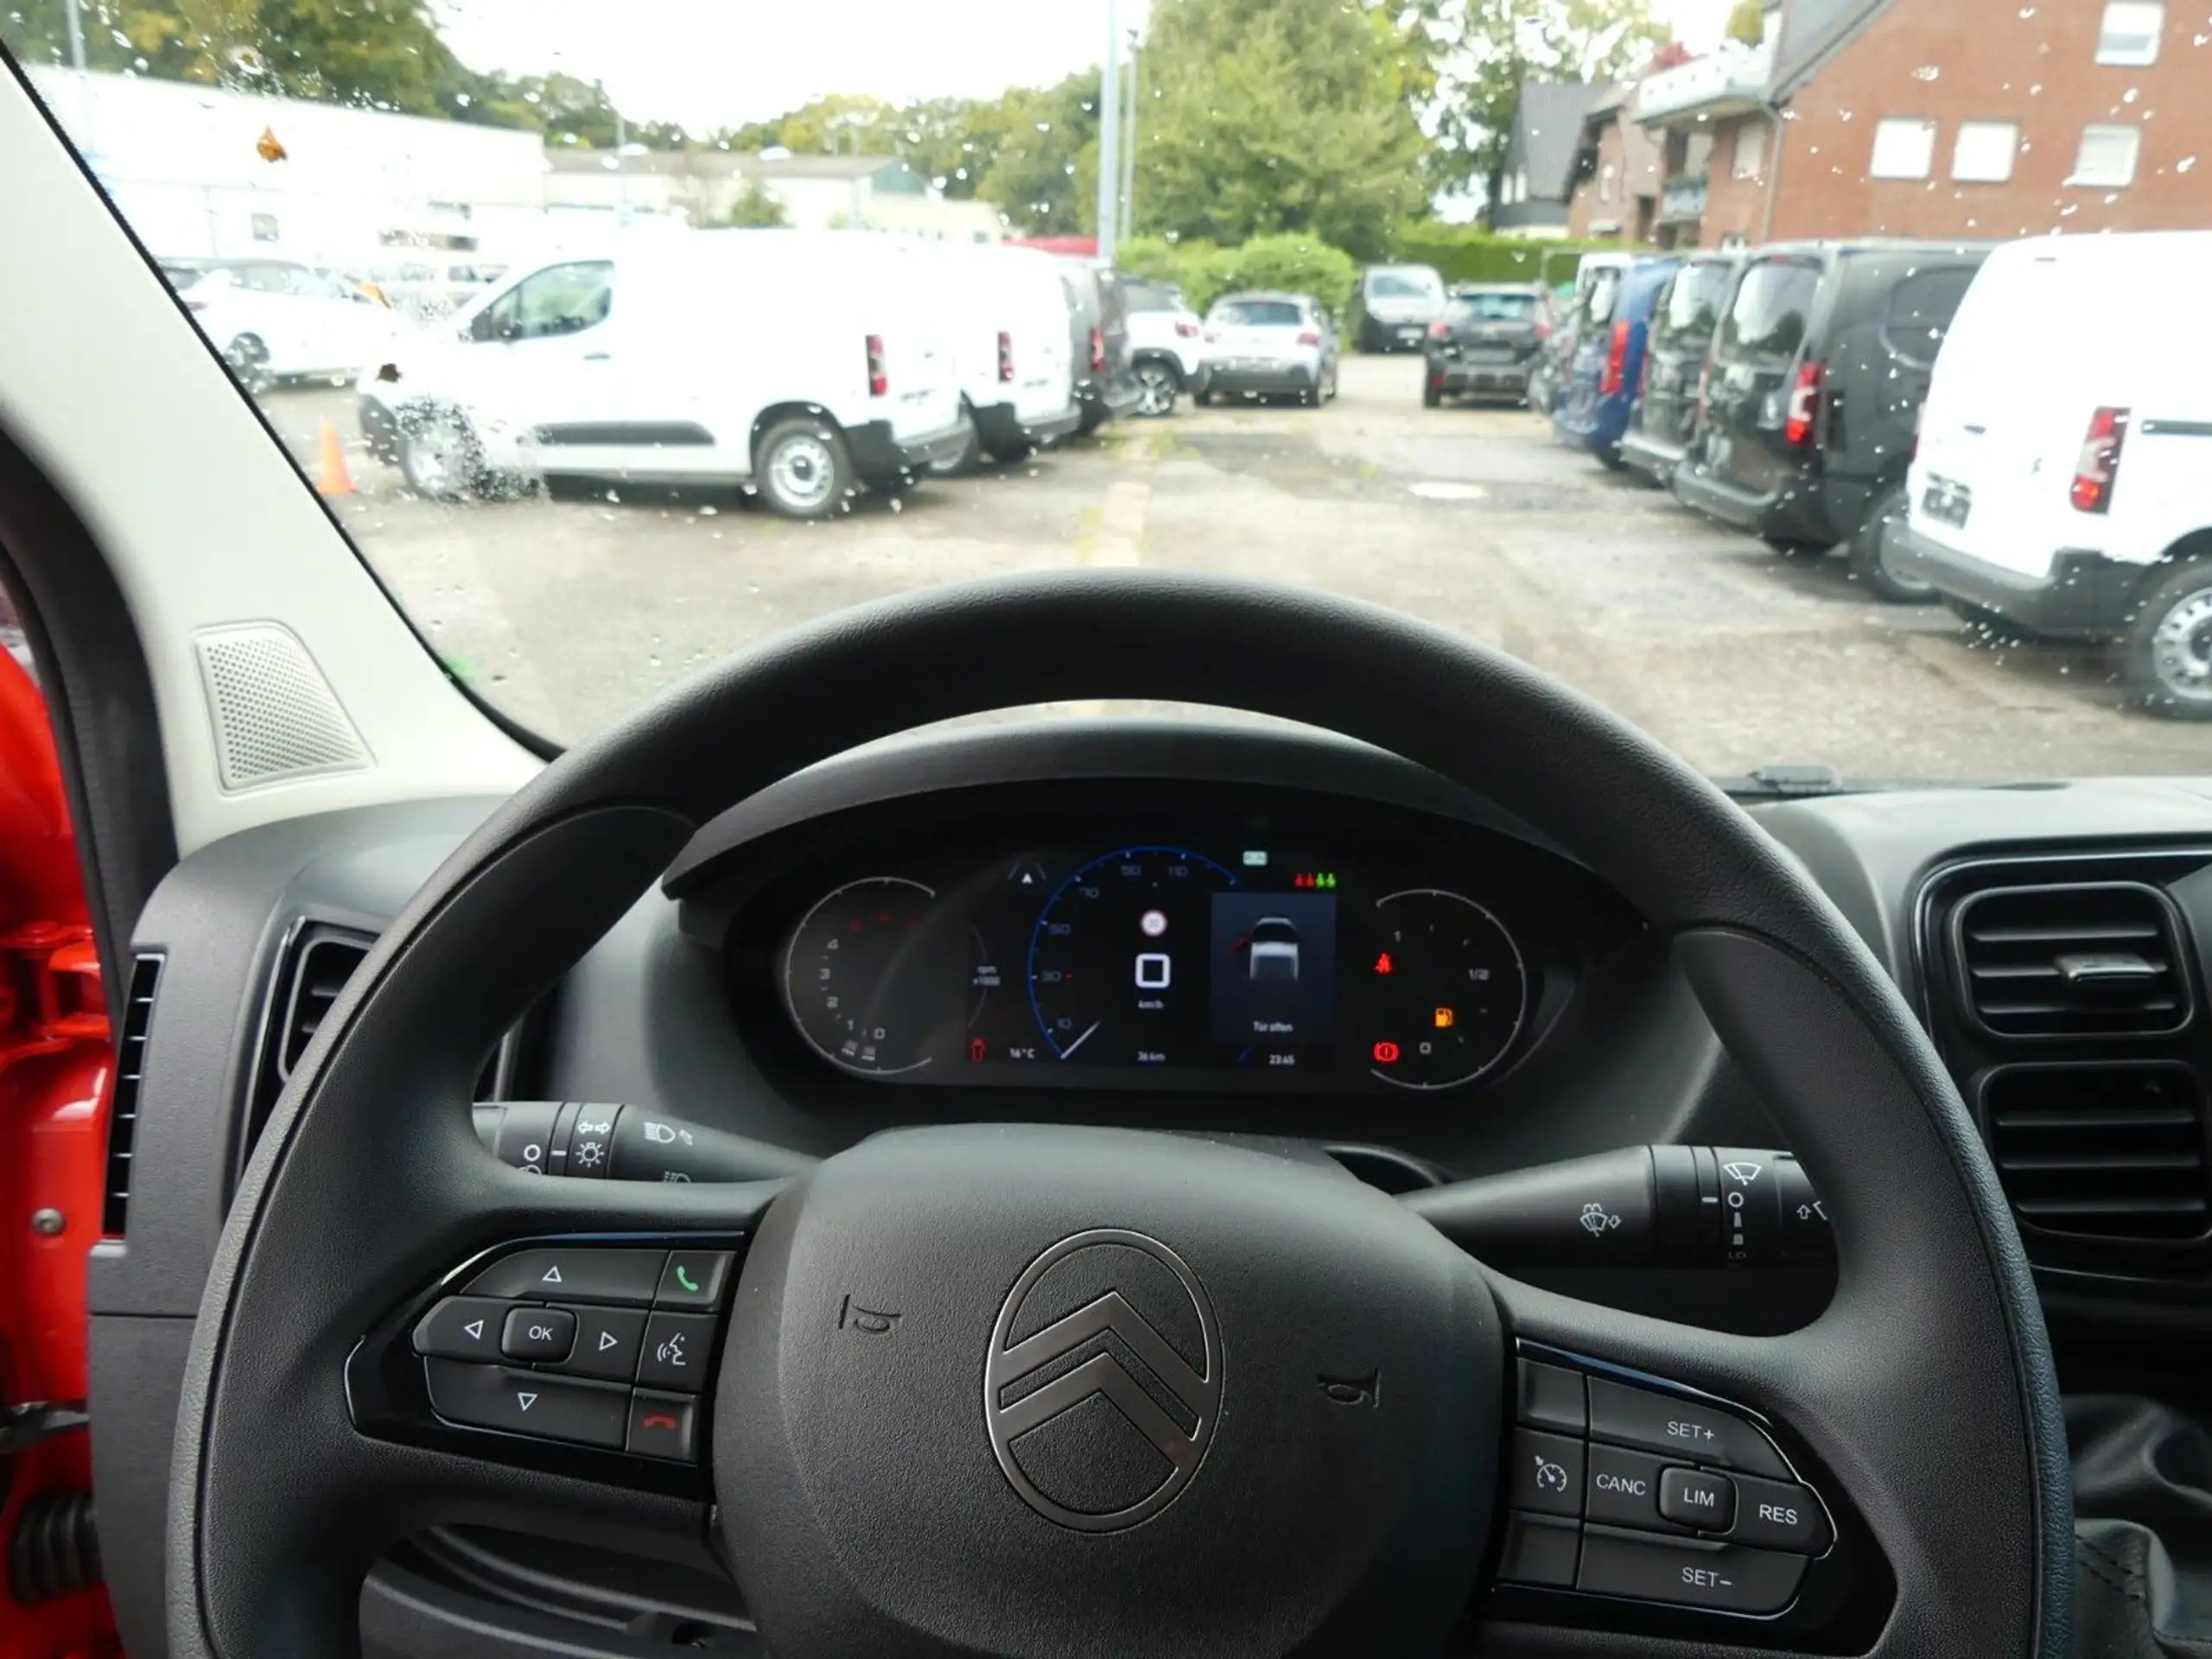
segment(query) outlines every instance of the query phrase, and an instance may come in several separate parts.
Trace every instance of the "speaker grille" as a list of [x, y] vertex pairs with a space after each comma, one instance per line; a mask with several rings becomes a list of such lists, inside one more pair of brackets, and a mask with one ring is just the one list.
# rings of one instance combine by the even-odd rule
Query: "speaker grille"
[[233, 791], [321, 773], [364, 769], [371, 763], [365, 745], [308, 650], [290, 631], [276, 624], [264, 623], [202, 631], [194, 639], [215, 740], [222, 787]]

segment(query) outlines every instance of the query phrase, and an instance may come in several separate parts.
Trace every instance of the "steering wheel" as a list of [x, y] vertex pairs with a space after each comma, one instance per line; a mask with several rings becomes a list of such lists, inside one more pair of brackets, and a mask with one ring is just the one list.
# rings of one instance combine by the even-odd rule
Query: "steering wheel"
[[[2021, 1247], [1969, 1116], [1899, 993], [1808, 877], [1706, 779], [1618, 719], [1525, 665], [1394, 613], [1302, 591], [1214, 578], [1117, 571], [1052, 575], [930, 590], [830, 616], [716, 667], [560, 760], [495, 812], [417, 893], [340, 996], [271, 1115], [229, 1216], [199, 1320], [179, 1416], [168, 1541], [170, 1650], [181, 1659], [292, 1659], [356, 1653], [361, 1580], [391, 1542], [430, 1523], [480, 1522], [594, 1538], [651, 1554], [721, 1551], [778, 1659], [925, 1655], [1081, 1656], [1425, 1653], [1460, 1638], [1519, 1651], [1725, 1653], [1782, 1639], [1754, 1618], [1681, 1646], [1617, 1603], [1610, 1630], [1548, 1621], [1543, 1598], [1488, 1599], [1516, 1350], [1577, 1356], [1593, 1373], [1661, 1379], [1776, 1428], [1872, 1538], [1895, 1584], [1871, 1649], [1889, 1656], [2064, 1654], [2069, 1642], [2072, 1543], [2065, 1445], [2041, 1313]], [[882, 1135], [786, 1180], [675, 1185], [537, 1179], [494, 1160], [471, 1128], [471, 1083], [486, 1052], [648, 888], [703, 822], [800, 767], [913, 725], [1000, 707], [1105, 696], [1176, 699], [1282, 715], [1374, 743], [1490, 796], [1611, 881], [1671, 944], [1716, 1032], [1815, 1181], [1833, 1217], [1839, 1281], [1827, 1312], [1791, 1335], [1746, 1338], [1622, 1313], [1541, 1291], [1485, 1268], [1374, 1188], [1247, 1147], [1147, 1132], [1050, 1127], [935, 1127]], [[741, 1240], [709, 1418], [710, 1482], [601, 1479], [526, 1438], [374, 1433], [362, 1345], [480, 1257], [520, 1241]], [[1087, 1484], [1114, 1485], [1146, 1365], [1174, 1396], [1173, 1469], [1137, 1512], [1082, 1500]], [[1083, 1365], [1097, 1388], [1009, 1389], [1073, 1362], [1071, 1319], [1030, 1329], [1046, 1284], [1124, 1347]], [[1029, 1456], [1004, 1449], [1050, 1392], [1065, 1424]]]

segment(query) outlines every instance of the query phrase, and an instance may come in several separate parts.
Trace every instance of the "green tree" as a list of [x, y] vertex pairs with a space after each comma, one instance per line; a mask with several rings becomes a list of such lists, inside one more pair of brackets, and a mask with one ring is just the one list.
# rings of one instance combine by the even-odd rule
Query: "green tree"
[[745, 187], [722, 222], [730, 226], [741, 228], [779, 228], [788, 226], [791, 221], [786, 206], [759, 178], [747, 179]]
[[1146, 92], [1139, 118], [1135, 172], [1139, 223], [1147, 230], [1230, 243], [1281, 232], [1310, 232], [1363, 258], [1381, 255], [1395, 225], [1422, 204], [1420, 164], [1425, 144], [1411, 106], [1418, 56], [1401, 49], [1402, 37], [1392, 16], [1338, 0], [1159, 0], [1142, 62]]
[[1480, 183], [1496, 201], [1516, 100], [1524, 80], [1611, 81], [1645, 64], [1669, 32], [1650, 15], [1649, 0], [1555, 0], [1536, 6], [1525, 0], [1410, 0], [1406, 15], [1408, 36], [1426, 56], [1433, 88], [1425, 118], [1435, 141], [1426, 160], [1428, 184], [1438, 192]]
[[977, 160], [988, 156], [975, 195], [999, 208], [1024, 234], [1068, 234], [1093, 228], [1096, 213], [1099, 76], [1096, 72], [1071, 75], [1050, 89], [1015, 89], [1006, 93], [988, 118], [979, 118], [976, 126]]

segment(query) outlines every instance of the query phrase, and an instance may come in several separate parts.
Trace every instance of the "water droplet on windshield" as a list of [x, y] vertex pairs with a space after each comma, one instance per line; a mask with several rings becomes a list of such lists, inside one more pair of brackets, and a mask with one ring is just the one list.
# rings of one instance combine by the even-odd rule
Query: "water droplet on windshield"
[[1940, 78], [1940, 68], [1934, 65], [1923, 65], [1914, 70], [1913, 74], [1915, 79], [1925, 82], [1934, 82]]
[[2193, 168], [2196, 159], [2193, 155], [2180, 159], [2175, 165], [2175, 170], [2178, 173], [2187, 173]]

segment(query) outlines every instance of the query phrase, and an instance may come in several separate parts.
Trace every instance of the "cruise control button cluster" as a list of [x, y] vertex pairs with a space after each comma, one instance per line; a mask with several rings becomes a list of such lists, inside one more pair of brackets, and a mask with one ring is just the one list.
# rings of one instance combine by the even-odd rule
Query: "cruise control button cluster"
[[732, 1251], [575, 1246], [535, 1246], [499, 1257], [469, 1279], [464, 1294], [441, 1299], [417, 1323], [412, 1334], [434, 1411], [450, 1423], [681, 1461], [697, 1460], [702, 1395], [709, 1387], [725, 1294], [735, 1274]]
[[1569, 1366], [1525, 1358], [1518, 1362], [1517, 1411], [1507, 1485], [1510, 1508], [1498, 1572], [1503, 1581], [1745, 1614], [1779, 1612], [1794, 1599], [1808, 1562], [1832, 1542], [1825, 1509], [1755, 1424], [1725, 1406], [1587, 1375]]

